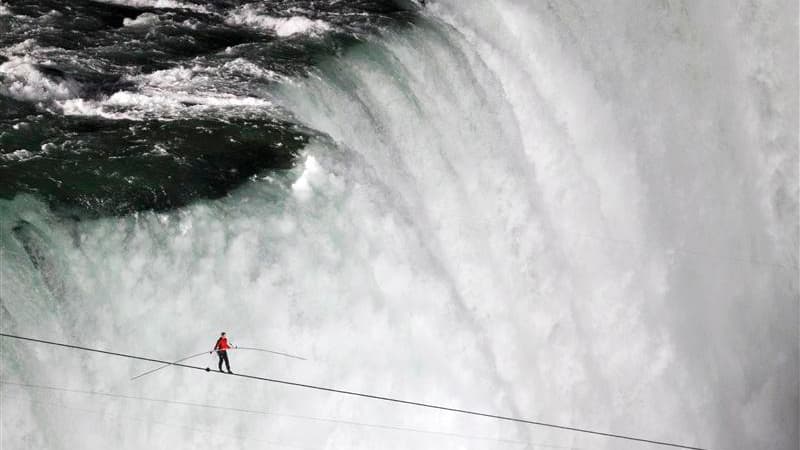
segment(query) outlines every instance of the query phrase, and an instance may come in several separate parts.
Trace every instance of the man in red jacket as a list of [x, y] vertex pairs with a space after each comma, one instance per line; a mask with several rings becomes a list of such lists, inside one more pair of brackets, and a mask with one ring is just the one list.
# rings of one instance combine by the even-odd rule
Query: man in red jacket
[[227, 354], [227, 351], [230, 347], [227, 337], [225, 332], [222, 332], [220, 338], [215, 342], [214, 350], [217, 351], [219, 358], [219, 371], [222, 372], [222, 365], [224, 361], [228, 373], [232, 374]]

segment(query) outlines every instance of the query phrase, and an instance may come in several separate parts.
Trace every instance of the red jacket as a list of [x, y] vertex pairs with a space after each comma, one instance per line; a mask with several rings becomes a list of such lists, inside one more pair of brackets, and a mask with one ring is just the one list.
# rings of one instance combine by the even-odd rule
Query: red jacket
[[227, 337], [220, 337], [216, 343], [214, 349], [217, 350], [224, 351], [230, 348]]

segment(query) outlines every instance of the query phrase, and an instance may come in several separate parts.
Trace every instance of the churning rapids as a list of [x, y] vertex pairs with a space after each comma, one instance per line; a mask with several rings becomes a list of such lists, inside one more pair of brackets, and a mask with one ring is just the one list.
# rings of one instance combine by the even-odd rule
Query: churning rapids
[[[0, 289], [2, 332], [170, 360], [210, 348], [222, 329], [237, 343], [304, 355], [306, 361], [265, 354], [232, 353], [233, 371], [715, 449], [796, 449], [800, 446], [798, 232], [798, 2], [707, 1], [361, 0], [212, 0], [3, 0], [0, 4]], [[1, 338], [0, 445], [3, 449], [282, 448], [327, 449], [646, 449], [654, 445], [424, 409], [176, 368], [129, 380], [154, 364]]]

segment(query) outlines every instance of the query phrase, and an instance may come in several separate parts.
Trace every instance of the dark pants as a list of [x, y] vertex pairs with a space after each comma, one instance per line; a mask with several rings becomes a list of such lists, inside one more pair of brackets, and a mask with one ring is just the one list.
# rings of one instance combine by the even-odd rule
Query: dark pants
[[228, 358], [227, 353], [226, 351], [218, 351], [219, 361], [219, 371], [222, 372], [222, 366], [223, 362], [224, 362], [227, 369], [227, 372], [231, 372]]

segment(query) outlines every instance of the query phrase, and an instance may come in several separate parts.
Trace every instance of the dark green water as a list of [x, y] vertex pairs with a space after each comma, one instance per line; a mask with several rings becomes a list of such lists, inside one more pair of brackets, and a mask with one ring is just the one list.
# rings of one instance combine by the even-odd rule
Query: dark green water
[[[296, 1], [247, 3], [242, 1], [174, 2], [174, 8], [159, 9], [85, 0], [73, 1], [21, 1], [8, 4], [11, 14], [0, 15], [0, 198], [10, 199], [20, 193], [31, 193], [45, 200], [56, 210], [84, 214], [118, 214], [149, 209], [162, 210], [184, 205], [197, 198], [218, 198], [259, 172], [287, 170], [294, 164], [298, 151], [316, 132], [297, 125], [291, 117], [272, 105], [270, 91], [274, 83], [311, 74], [316, 64], [388, 28], [408, 25], [413, 19], [414, 4], [395, 1]], [[294, 16], [303, 11], [303, 20]]]

